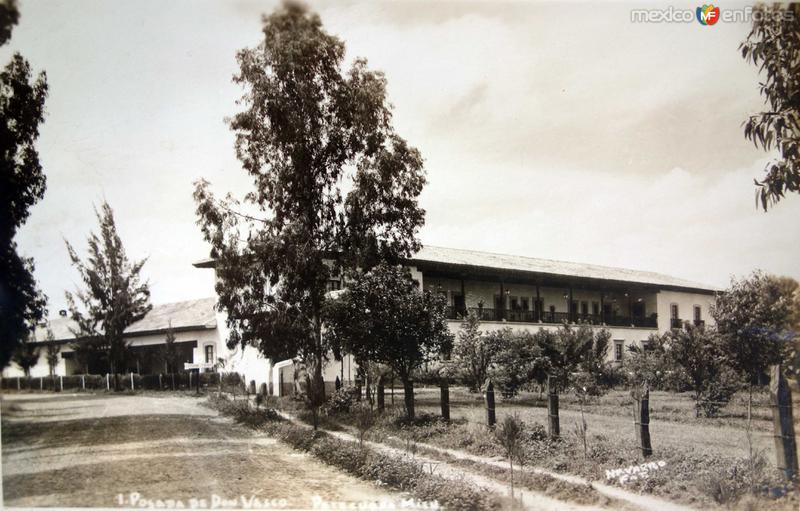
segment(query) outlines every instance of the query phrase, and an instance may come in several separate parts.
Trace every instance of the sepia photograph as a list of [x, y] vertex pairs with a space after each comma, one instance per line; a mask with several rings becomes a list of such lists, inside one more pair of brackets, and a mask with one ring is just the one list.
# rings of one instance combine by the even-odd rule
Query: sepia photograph
[[73, 509], [581, 511], [800, 511], [800, 54], [800, 3], [499, 0], [0, 0], [0, 509]]

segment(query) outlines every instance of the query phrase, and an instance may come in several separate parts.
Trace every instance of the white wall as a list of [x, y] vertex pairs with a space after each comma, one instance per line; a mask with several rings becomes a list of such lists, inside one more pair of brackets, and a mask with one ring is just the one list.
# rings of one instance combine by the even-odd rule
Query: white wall
[[673, 303], [678, 305], [679, 311], [679, 318], [685, 321], [691, 321], [694, 319], [693, 312], [693, 307], [698, 304], [701, 309], [701, 319], [710, 325], [713, 321], [710, 314], [710, 308], [715, 299], [714, 295], [706, 294], [671, 291], [660, 291], [657, 296], [658, 318], [658, 322], [659, 330], [663, 332], [670, 328], [670, 307]]

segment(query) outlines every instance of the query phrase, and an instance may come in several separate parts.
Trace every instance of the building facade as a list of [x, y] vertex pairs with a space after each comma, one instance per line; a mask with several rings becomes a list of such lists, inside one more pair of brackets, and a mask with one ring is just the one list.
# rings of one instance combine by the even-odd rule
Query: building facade
[[[269, 362], [252, 349], [244, 350], [240, 348], [228, 349], [225, 343], [224, 317], [215, 311], [216, 298], [205, 298], [157, 305], [142, 319], [126, 329], [124, 337], [129, 346], [130, 354], [127, 367], [122, 372], [133, 372], [139, 374], [153, 374], [183, 371], [185, 363], [200, 364], [212, 364], [227, 371], [236, 372], [262, 383], [267, 381], [269, 373]], [[39, 346], [39, 362], [29, 370], [32, 377], [50, 376], [50, 367], [47, 360], [47, 345], [55, 345], [58, 349], [58, 360], [54, 368], [55, 375], [104, 374], [109, 370], [108, 365], [98, 357], [80, 360], [74, 346], [82, 341], [76, 336], [77, 326], [70, 318], [59, 317], [50, 320], [47, 326], [38, 327], [34, 333], [35, 341]], [[161, 354], [166, 342], [167, 332], [171, 329], [174, 335], [177, 359], [174, 367], [168, 367]], [[2, 373], [2, 377], [23, 377], [25, 372], [13, 362]], [[48, 327], [53, 335], [52, 340], [48, 334]]]
[[449, 327], [455, 334], [467, 312], [477, 314], [481, 321], [481, 329], [485, 331], [508, 327], [514, 330], [554, 329], [565, 323], [575, 324], [582, 323], [609, 330], [614, 344], [608, 355], [611, 360], [621, 361], [630, 345], [644, 347], [650, 335], [681, 327], [686, 320], [698, 325], [711, 321], [710, 310], [717, 290], [712, 287], [656, 273], [618, 268], [440, 247], [426, 246], [406, 263], [423, 290], [440, 293], [445, 296], [448, 304]]
[[[652, 272], [431, 246], [426, 246], [405, 263], [423, 290], [440, 293], [446, 297], [448, 308], [448, 327], [455, 335], [467, 313], [477, 314], [481, 321], [481, 330], [489, 331], [507, 327], [519, 331], [557, 328], [564, 324], [587, 324], [596, 329], [605, 328], [610, 332], [613, 343], [608, 355], [610, 361], [622, 362], [629, 346], [645, 347], [649, 336], [682, 326], [687, 321], [699, 325], [711, 321], [710, 311], [717, 289], [712, 287]], [[266, 363], [271, 387], [276, 395], [288, 392], [296, 378], [299, 366], [290, 360]], [[329, 385], [338, 377], [345, 383], [354, 379], [357, 366], [349, 356], [340, 361], [332, 361], [325, 367], [324, 378]], [[194, 263], [197, 268], [214, 268], [214, 260], [208, 259]], [[332, 280], [330, 290], [346, 289], [346, 282]]]

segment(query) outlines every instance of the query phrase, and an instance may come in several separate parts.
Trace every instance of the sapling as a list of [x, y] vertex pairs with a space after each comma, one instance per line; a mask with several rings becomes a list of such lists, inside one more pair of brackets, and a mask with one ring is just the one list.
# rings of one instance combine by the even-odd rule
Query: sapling
[[513, 468], [514, 459], [522, 461], [522, 438], [524, 430], [524, 422], [515, 415], [507, 415], [495, 430], [495, 434], [497, 439], [503, 448], [509, 461], [510, 472], [511, 496], [514, 499], [514, 485]]

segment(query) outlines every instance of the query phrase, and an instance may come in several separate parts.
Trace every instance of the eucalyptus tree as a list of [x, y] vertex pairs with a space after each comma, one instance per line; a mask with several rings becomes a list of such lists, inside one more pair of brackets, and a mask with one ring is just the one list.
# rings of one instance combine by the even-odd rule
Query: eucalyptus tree
[[767, 151], [777, 151], [778, 158], [768, 163], [765, 169], [766, 175], [761, 181], [756, 180], [757, 198], [764, 210], [781, 200], [788, 193], [800, 193], [800, 3], [782, 3], [754, 5], [752, 29], [747, 38], [740, 46], [743, 57], [758, 68], [765, 76], [760, 85], [760, 91], [766, 103], [765, 111], [750, 116], [745, 124], [745, 138]]
[[218, 308], [227, 313], [228, 345], [255, 345], [268, 359], [301, 359], [313, 376], [313, 384], [322, 389], [322, 370], [329, 348], [322, 337], [322, 314], [329, 282], [356, 268], [367, 270], [379, 261], [396, 262], [420, 249], [417, 234], [425, 219], [417, 199], [426, 181], [421, 154], [393, 131], [384, 74], [369, 69], [363, 58], [345, 63], [345, 42], [325, 31], [319, 16], [294, 3], [286, 3], [263, 20], [263, 39], [257, 47], [243, 49], [236, 55], [240, 70], [233, 80], [243, 87], [242, 109], [229, 120], [235, 136], [236, 154], [254, 186], [243, 198], [216, 199], [205, 179], [196, 182], [195, 194], [200, 227], [216, 261]]

